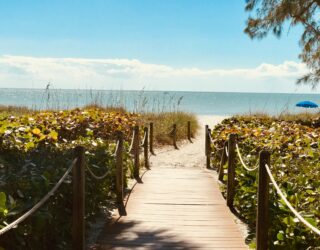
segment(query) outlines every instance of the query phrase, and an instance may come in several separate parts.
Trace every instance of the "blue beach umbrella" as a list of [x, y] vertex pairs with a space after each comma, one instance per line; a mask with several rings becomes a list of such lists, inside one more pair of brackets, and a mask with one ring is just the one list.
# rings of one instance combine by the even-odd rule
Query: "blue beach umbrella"
[[315, 103], [310, 101], [300, 101], [302, 102], [298, 102], [296, 105], [297, 107], [312, 108], [316, 108], [319, 106]]

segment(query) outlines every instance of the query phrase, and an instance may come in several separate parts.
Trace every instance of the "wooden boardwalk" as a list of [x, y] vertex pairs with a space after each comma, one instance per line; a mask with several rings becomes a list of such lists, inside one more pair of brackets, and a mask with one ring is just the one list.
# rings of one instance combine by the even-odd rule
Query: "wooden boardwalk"
[[143, 183], [136, 184], [130, 196], [126, 207], [128, 215], [124, 217], [114, 217], [114, 223], [106, 226], [99, 236], [95, 249], [221, 249], [248, 249], [244, 242], [244, 233], [240, 231], [240, 226], [236, 224], [234, 215], [229, 210], [220, 192], [216, 177], [205, 169], [204, 143], [205, 135], [201, 129], [199, 136], [190, 143], [185, 144], [178, 150], [171, 149], [157, 153], [156, 157], [151, 157], [152, 168], [142, 176]]
[[101, 234], [98, 241], [99, 249], [248, 249], [244, 242], [244, 237], [235, 221], [234, 217], [226, 206], [226, 203], [222, 196], [215, 179], [206, 170], [198, 168], [185, 168], [155, 167], [143, 176], [143, 184], [137, 184], [134, 188], [129, 198], [127, 205], [128, 216], [119, 218], [115, 223], [106, 227]]

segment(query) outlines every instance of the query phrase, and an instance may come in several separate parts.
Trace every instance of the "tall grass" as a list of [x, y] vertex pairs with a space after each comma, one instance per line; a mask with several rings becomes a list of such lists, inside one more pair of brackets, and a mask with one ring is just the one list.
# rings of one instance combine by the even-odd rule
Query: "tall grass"
[[158, 144], [169, 144], [172, 142], [172, 138], [170, 137], [169, 133], [172, 129], [172, 125], [175, 124], [177, 125], [177, 140], [187, 139], [187, 124], [189, 120], [191, 123], [191, 136], [195, 136], [197, 129], [198, 131], [199, 125], [197, 119], [195, 115], [191, 113], [181, 112], [162, 112], [160, 113], [144, 113], [141, 118], [144, 124], [151, 122], [154, 122], [154, 135], [155, 139]]
[[[133, 103], [130, 104], [123, 91], [109, 92], [88, 90], [84, 92], [87, 96], [85, 97], [87, 105], [80, 105], [79, 96], [77, 93], [70, 93], [70, 96], [62, 96], [54, 89], [47, 88], [42, 92], [41, 103], [42, 108], [30, 109], [26, 107], [12, 106], [0, 106], [0, 114], [18, 115], [46, 110], [46, 111], [63, 110], [75, 108], [71, 103], [79, 103], [76, 107], [80, 107], [84, 109], [89, 109], [93, 108], [97, 109], [101, 109], [107, 112], [117, 112], [121, 113], [128, 112], [139, 113], [141, 118], [141, 125], [145, 126], [152, 122], [154, 123], [154, 130], [155, 142], [159, 144], [169, 144], [172, 140], [169, 135], [173, 124], [177, 124], [177, 139], [179, 140], [187, 138], [187, 122], [191, 121], [191, 132], [194, 136], [199, 126], [195, 115], [190, 113], [180, 111], [180, 106], [184, 96], [177, 96], [168, 92], [156, 95], [150, 95], [142, 88], [133, 99]], [[69, 104], [65, 104], [68, 102], [67, 97], [69, 99]]]
[[138, 91], [112, 90], [105, 91], [103, 90], [95, 90], [91, 89], [87, 90], [61, 90], [52, 88], [49, 84], [42, 92], [37, 94], [34, 99], [41, 99], [30, 105], [33, 109], [40, 110], [59, 110], [68, 109], [90, 105], [93, 105], [103, 107], [108, 107], [123, 108], [131, 112], [138, 113], [143, 113], [150, 112], [154, 113], [167, 112], [175, 112], [180, 111], [180, 107], [184, 97], [179, 95], [168, 92], [149, 92], [144, 89]]
[[0, 105], [0, 113], [2, 114], [15, 115], [19, 115], [33, 112], [33, 110], [27, 107], [23, 106], [14, 106], [10, 105], [8, 106], [4, 105]]

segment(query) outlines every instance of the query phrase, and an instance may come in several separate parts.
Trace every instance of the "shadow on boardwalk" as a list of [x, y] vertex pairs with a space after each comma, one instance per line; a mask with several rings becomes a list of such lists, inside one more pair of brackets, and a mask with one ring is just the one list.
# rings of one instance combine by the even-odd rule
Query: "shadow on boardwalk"
[[159, 229], [153, 230], [140, 225], [141, 223], [137, 221], [125, 221], [120, 219], [111, 227], [109, 226], [104, 229], [101, 235], [104, 235], [99, 240], [99, 245], [89, 247], [91, 250], [114, 249], [133, 249], [137, 248], [142, 249], [189, 249], [200, 248], [196, 244], [182, 240], [178, 239], [166, 229]]

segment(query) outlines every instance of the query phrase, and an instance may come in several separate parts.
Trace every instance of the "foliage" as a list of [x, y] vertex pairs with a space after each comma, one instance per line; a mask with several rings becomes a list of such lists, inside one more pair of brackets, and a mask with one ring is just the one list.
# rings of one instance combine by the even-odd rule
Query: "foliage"
[[[179, 127], [186, 127], [186, 121], [191, 118], [193, 129], [197, 128], [195, 117], [189, 114], [179, 113], [144, 114], [140, 115], [127, 113], [122, 108], [102, 108], [98, 106], [92, 105], [82, 109], [76, 109], [68, 111], [49, 111], [35, 112], [19, 108], [5, 108], [0, 115], [0, 228], [13, 221], [29, 209], [45, 195], [57, 182], [69, 166], [74, 157], [73, 149], [77, 144], [86, 147], [86, 160], [92, 171], [98, 176], [108, 172], [106, 178], [102, 180], [94, 180], [90, 174], [86, 174], [86, 220], [88, 228], [93, 221], [95, 215], [102, 211], [107, 213], [114, 207], [115, 195], [115, 163], [112, 154], [115, 149], [116, 130], [124, 131], [126, 151], [128, 149], [132, 134], [131, 130], [133, 126], [137, 124], [141, 127], [152, 120], [155, 124], [155, 135], [163, 133], [164, 129], [169, 129], [173, 122], [177, 122]], [[1, 236], [0, 248], [11, 249], [69, 249], [71, 236], [72, 180], [71, 174], [58, 190], [43, 207], [16, 228]], [[125, 176], [128, 177], [132, 175], [132, 162], [126, 152], [124, 156]], [[186, 138], [186, 134], [181, 129], [177, 138]]]
[[[217, 149], [223, 147], [224, 142], [230, 133], [236, 133], [238, 136], [238, 142], [240, 150], [245, 162], [251, 167], [256, 166], [258, 159], [259, 152], [266, 147], [271, 153], [271, 170], [277, 182], [286, 195], [290, 203], [312, 224], [319, 228], [320, 226], [320, 170], [319, 135], [320, 129], [316, 119], [308, 125], [301, 124], [300, 122], [282, 120], [265, 116], [263, 117], [243, 117], [239, 116], [226, 119], [212, 130], [212, 135], [215, 139], [213, 149], [215, 157], [213, 159], [214, 165], [218, 165], [220, 161]], [[276, 193], [272, 185], [270, 183], [270, 225], [269, 229], [270, 249], [312, 249], [315, 247], [320, 247], [319, 237], [313, 233], [296, 219]], [[236, 192], [234, 205], [246, 222], [253, 227], [255, 226], [256, 214], [257, 186], [257, 171], [253, 172], [247, 172], [242, 166], [237, 156], [236, 171]]]
[[[124, 133], [127, 140], [131, 137], [131, 128], [138, 122], [139, 116], [134, 114], [111, 112], [107, 113], [99, 109], [90, 109], [84, 110], [76, 109], [71, 111], [49, 112], [42, 112], [16, 117], [7, 115], [1, 118], [0, 125], [0, 228], [19, 217], [43, 197], [57, 182], [69, 166], [74, 156], [73, 150], [76, 145], [83, 145], [86, 149], [86, 162], [98, 176], [108, 171], [107, 177], [102, 180], [93, 180], [90, 175], [86, 173], [86, 219], [88, 226], [94, 215], [104, 210], [110, 210], [114, 205], [115, 191], [115, 169], [113, 153], [115, 148], [115, 131], [120, 130]], [[70, 175], [56, 193], [43, 207], [16, 228], [5, 234], [1, 239], [1, 247], [8, 249], [70, 249], [72, 194], [71, 185], [72, 179]], [[127, 153], [123, 159], [126, 161], [125, 176], [129, 175], [130, 162]], [[128, 148], [128, 142], [124, 145]]]
[[277, 36], [281, 35], [285, 23], [290, 21], [290, 26], [302, 25], [304, 29], [300, 41], [302, 47], [302, 51], [300, 57], [304, 63], [306, 63], [310, 70], [310, 73], [298, 80], [298, 83], [310, 83], [314, 88], [320, 80], [320, 47], [319, 40], [320, 36], [319, 21], [319, 14], [320, 0], [247, 0], [246, 10], [256, 12], [256, 17], [249, 17], [245, 31], [251, 38], [263, 38], [271, 31]]

